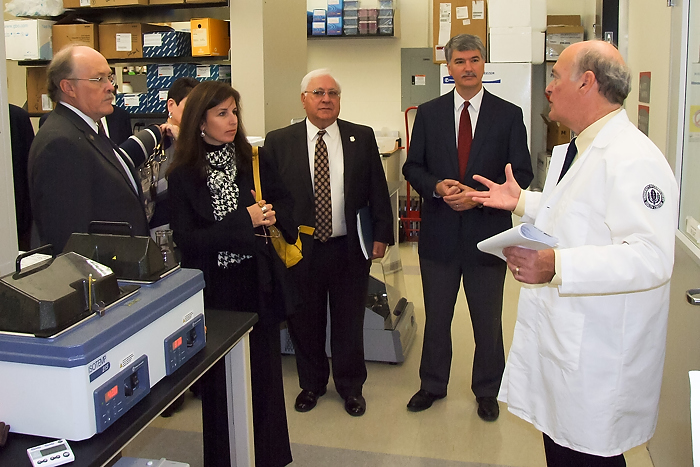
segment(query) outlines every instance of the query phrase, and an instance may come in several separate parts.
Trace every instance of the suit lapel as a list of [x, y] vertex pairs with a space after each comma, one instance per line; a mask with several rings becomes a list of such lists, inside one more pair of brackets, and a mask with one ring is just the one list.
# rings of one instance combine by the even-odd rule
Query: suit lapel
[[[492, 102], [492, 95], [484, 89], [484, 93], [480, 109], [477, 123], [471, 148], [466, 173], [468, 174], [478, 159], [480, 151], [486, 139], [487, 139], [489, 130], [492, 126], [496, 117], [493, 103]], [[471, 180], [466, 174], [465, 177]]]
[[445, 145], [443, 150], [447, 157], [447, 164], [449, 164], [450, 173], [456, 174], [454, 178], [458, 180], [459, 168], [459, 159], [456, 141], [457, 138], [455, 126], [454, 109], [454, 90], [444, 96], [440, 102], [441, 107], [436, 113], [435, 117], [437, 121], [437, 127], [443, 133], [439, 139]]
[[299, 168], [300, 181], [305, 188], [308, 199], [313, 205], [314, 201], [313, 184], [313, 180], [311, 176], [311, 169], [309, 159], [309, 153], [306, 120], [298, 123], [294, 131], [291, 143], [292, 147], [291, 154], [298, 158], [294, 165]]
[[[356, 149], [355, 135], [353, 133], [347, 122], [341, 120], [337, 120], [341, 141], [343, 153], [344, 183], [346, 190], [353, 185], [347, 181], [354, 179], [352, 173], [354, 169], [354, 165]], [[345, 195], [347, 198], [347, 191]]]

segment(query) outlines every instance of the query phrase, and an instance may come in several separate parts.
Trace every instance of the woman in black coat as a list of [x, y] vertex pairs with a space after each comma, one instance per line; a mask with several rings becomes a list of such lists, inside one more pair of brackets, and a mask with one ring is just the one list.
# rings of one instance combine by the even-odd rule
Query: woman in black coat
[[[205, 308], [258, 313], [259, 318], [250, 335], [251, 378], [256, 467], [274, 467], [287, 465], [292, 461], [287, 428], [282, 379], [279, 324], [285, 317], [280, 288], [272, 273], [281, 263], [270, 242], [268, 226], [276, 225], [289, 243], [296, 240], [297, 228], [292, 219], [292, 200], [272, 165], [268, 164], [263, 150], [260, 156], [260, 172], [263, 200], [255, 202], [252, 166], [252, 148], [246, 138], [240, 119], [240, 94], [223, 82], [210, 81], [199, 84], [189, 95], [183, 114], [175, 157], [169, 170], [169, 192], [171, 203], [171, 224], [175, 242], [182, 252], [182, 267], [202, 269], [206, 284], [204, 292]], [[203, 376], [202, 393], [203, 424], [206, 432], [217, 434], [204, 437], [204, 463], [207, 467], [230, 465], [226, 411], [225, 376], [224, 362], [223, 359]]]

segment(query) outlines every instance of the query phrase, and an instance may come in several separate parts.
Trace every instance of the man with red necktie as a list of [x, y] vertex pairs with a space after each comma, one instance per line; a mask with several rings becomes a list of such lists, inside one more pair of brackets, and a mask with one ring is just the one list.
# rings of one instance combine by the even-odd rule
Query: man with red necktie
[[476, 396], [478, 416], [487, 421], [495, 421], [499, 415], [497, 396], [505, 363], [502, 333], [501, 314], [506, 264], [499, 259], [477, 250], [476, 243], [513, 226], [510, 213], [483, 207], [465, 196], [468, 191], [487, 189], [472, 179], [472, 175], [488, 173], [487, 178], [505, 181], [505, 164], [511, 164], [515, 178], [523, 189], [534, 179], [522, 111], [515, 105], [497, 97], [485, 90], [482, 85], [486, 52], [483, 43], [477, 36], [463, 34], [451, 38], [445, 46], [448, 70], [454, 79], [455, 90], [419, 106], [412, 132], [410, 149], [403, 170], [405, 178], [423, 198], [419, 244], [419, 253], [426, 318], [420, 373], [421, 387], [408, 403], [408, 410], [415, 412], [429, 408], [433, 402], [446, 396], [452, 357], [451, 324], [461, 280], [468, 301], [474, 335], [475, 349], [472, 376], [472, 390]]

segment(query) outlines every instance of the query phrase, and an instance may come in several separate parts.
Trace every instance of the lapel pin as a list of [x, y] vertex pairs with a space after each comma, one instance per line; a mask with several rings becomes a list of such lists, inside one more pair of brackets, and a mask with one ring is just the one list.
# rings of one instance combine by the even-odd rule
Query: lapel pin
[[351, 142], [355, 142], [355, 138], [354, 136], [350, 136], [350, 138], [349, 138]]

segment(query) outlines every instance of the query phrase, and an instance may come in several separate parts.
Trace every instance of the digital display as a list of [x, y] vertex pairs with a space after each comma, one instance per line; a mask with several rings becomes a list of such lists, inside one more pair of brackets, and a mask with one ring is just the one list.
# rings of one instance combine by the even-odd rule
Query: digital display
[[118, 394], [118, 387], [116, 384], [113, 388], [108, 391], [105, 395], [105, 403], [108, 402], [114, 397]]
[[63, 444], [59, 444], [59, 445], [45, 449], [42, 449], [40, 452], [42, 456], [42, 457], [66, 450], [66, 446]]
[[174, 350], [181, 346], [184, 338], [180, 337], [178, 339], [174, 341], [172, 345], [172, 349]]

